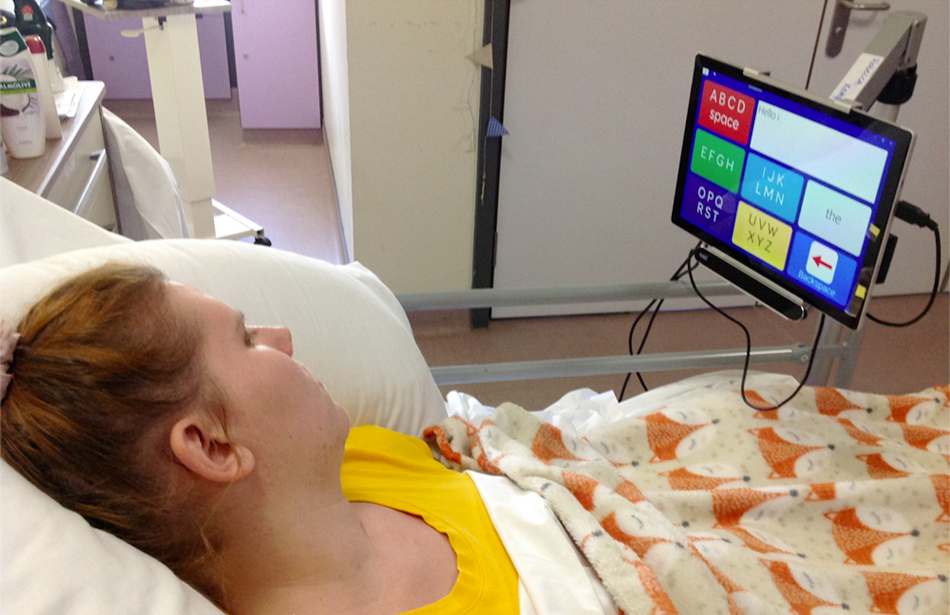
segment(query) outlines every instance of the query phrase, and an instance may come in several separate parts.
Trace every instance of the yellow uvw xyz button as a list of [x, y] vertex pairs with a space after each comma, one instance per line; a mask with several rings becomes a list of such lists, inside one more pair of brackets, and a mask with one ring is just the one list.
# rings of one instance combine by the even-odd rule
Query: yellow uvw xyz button
[[734, 228], [732, 240], [735, 245], [769, 264], [779, 270], [784, 270], [792, 235], [792, 227], [740, 200], [738, 207], [736, 224]]

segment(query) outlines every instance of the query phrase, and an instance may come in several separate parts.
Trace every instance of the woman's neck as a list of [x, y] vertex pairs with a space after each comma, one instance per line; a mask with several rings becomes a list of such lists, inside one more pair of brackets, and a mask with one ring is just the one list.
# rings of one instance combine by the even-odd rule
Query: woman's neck
[[222, 556], [221, 567], [231, 615], [265, 615], [269, 613], [338, 612], [358, 612], [378, 597], [380, 585], [377, 581], [376, 549], [362, 522], [359, 505], [351, 503], [339, 492], [334, 498], [307, 498], [301, 494], [275, 501], [271, 499], [257, 510], [249, 511], [244, 506], [238, 523], [232, 525], [228, 534], [234, 538]]

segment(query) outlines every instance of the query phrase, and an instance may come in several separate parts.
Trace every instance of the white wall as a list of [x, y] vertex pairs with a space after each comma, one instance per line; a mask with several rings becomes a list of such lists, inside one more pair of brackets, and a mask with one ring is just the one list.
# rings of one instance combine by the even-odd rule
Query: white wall
[[[345, 42], [340, 43], [339, 21], [343, 13], [343, 0], [321, 0], [324, 35], [324, 98], [328, 138], [344, 223], [351, 214], [347, 240], [356, 259], [371, 269], [396, 292], [470, 288], [471, 282], [480, 69], [465, 57], [482, 46], [484, 0], [350, 0], [345, 3]], [[346, 97], [338, 91], [347, 85], [326, 71], [340, 71], [341, 60], [331, 57], [345, 48], [348, 84], [348, 123], [341, 108]], [[340, 160], [347, 156], [351, 164], [351, 179]], [[350, 179], [352, 192], [347, 194], [346, 180]]]
[[319, 0], [319, 14], [321, 67], [324, 123], [324, 134], [331, 160], [336, 192], [344, 234], [348, 259], [353, 261], [353, 208], [350, 142], [350, 115], [347, 50], [346, 15], [345, 0]]

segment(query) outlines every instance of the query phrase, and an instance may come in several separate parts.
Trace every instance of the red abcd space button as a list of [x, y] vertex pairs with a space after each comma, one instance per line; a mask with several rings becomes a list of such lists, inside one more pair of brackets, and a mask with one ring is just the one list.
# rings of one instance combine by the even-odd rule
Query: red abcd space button
[[703, 90], [699, 121], [700, 125], [708, 129], [716, 132], [743, 145], [747, 144], [756, 100], [712, 81], [706, 80]]

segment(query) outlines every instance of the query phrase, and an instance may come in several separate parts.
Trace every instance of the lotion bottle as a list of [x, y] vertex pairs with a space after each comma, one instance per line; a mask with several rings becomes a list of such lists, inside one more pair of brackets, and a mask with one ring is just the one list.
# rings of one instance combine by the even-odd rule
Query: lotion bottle
[[6, 145], [3, 141], [2, 134], [0, 134], [0, 175], [5, 175], [8, 173], [9, 169], [7, 151]]
[[32, 54], [17, 29], [13, 28], [0, 29], [0, 132], [10, 155], [15, 158], [31, 158], [41, 156], [45, 149], [45, 120], [37, 90], [32, 60]]
[[58, 139], [62, 137], [62, 128], [57, 111], [48, 72], [47, 56], [45, 47], [40, 36], [34, 34], [26, 37], [26, 43], [32, 54], [34, 73], [34, 78], [39, 99], [44, 118], [46, 139]]

